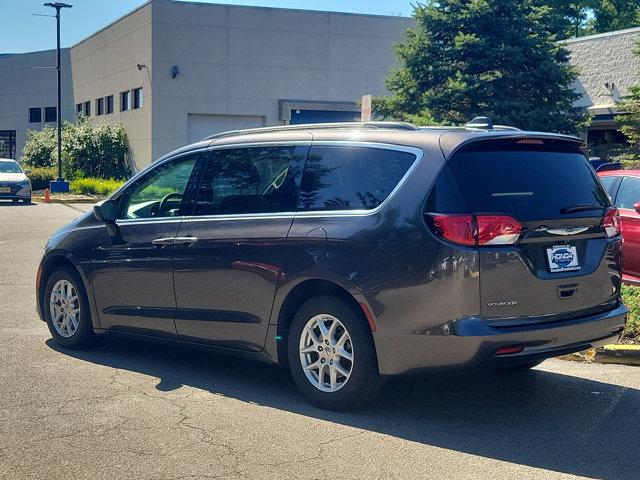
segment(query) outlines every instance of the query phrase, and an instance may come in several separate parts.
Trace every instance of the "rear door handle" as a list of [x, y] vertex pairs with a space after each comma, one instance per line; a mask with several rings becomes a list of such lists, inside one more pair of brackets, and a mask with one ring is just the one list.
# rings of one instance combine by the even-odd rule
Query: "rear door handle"
[[174, 238], [176, 237], [166, 237], [164, 238], [159, 238], [152, 240], [152, 245], [159, 246], [173, 245], [174, 243]]
[[190, 245], [194, 244], [198, 242], [198, 237], [187, 236], [185, 237], [174, 237], [173, 240], [173, 244], [176, 245]]

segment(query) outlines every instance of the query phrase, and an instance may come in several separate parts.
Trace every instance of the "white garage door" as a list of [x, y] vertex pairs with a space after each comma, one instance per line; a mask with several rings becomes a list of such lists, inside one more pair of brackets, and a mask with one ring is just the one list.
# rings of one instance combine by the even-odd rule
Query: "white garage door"
[[188, 114], [188, 139], [190, 144], [199, 141], [208, 136], [217, 133], [232, 130], [261, 127], [265, 125], [265, 117], [260, 116], [224, 115], [204, 114]]

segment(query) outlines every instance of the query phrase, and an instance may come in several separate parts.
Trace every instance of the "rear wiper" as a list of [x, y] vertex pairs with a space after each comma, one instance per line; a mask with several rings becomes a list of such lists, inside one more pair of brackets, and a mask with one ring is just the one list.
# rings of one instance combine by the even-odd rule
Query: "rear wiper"
[[581, 205], [575, 205], [562, 208], [558, 211], [562, 214], [567, 214], [586, 211], [601, 210], [605, 209], [602, 205], [594, 204], [583, 204]]

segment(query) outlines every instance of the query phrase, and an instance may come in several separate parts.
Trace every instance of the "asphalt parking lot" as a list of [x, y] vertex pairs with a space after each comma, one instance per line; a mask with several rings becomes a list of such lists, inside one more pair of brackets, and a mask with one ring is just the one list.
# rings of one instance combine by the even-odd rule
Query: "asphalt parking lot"
[[86, 352], [62, 351], [52, 343], [46, 326], [36, 317], [34, 295], [35, 272], [47, 237], [57, 228], [90, 207], [85, 205], [48, 205], [16, 206], [0, 203], [0, 479], [130, 478], [135, 479], [203, 478], [406, 479], [563, 479], [567, 478], [638, 479], [637, 453], [640, 443], [640, 368], [549, 360], [530, 373], [403, 380], [390, 381], [376, 403], [353, 413], [328, 413], [305, 404], [285, 371], [264, 365], [204, 353], [134, 342], [107, 341]]

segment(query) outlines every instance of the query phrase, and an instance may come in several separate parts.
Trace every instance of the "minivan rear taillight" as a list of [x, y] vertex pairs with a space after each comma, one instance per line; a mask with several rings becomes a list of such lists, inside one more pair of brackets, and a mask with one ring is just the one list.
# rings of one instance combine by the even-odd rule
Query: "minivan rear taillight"
[[620, 221], [618, 209], [614, 207], [612, 207], [606, 210], [601, 224], [608, 238], [614, 237], [620, 233]]
[[512, 244], [516, 242], [522, 232], [522, 225], [516, 220], [509, 216], [501, 215], [476, 215], [478, 245], [499, 245]]
[[469, 214], [437, 214], [433, 216], [433, 224], [435, 232], [443, 238], [453, 243], [464, 245], [472, 246], [476, 245], [474, 216]]
[[446, 240], [460, 245], [473, 246], [484, 246], [513, 244], [517, 242], [523, 230], [522, 225], [512, 217], [504, 215], [440, 214], [431, 214], [434, 232]]

